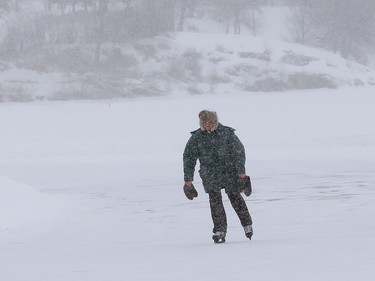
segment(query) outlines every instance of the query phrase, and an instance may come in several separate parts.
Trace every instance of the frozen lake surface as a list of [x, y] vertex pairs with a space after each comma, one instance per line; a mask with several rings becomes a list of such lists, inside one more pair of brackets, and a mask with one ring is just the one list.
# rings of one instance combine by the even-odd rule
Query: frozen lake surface
[[[373, 125], [375, 118], [373, 89], [348, 89], [279, 93], [211, 95], [111, 101], [73, 102], [47, 102], [20, 104], [0, 104], [0, 245], [0, 279], [6, 281], [46, 281], [189, 280], [203, 281], [252, 280], [325, 281], [374, 280], [375, 226], [375, 132]], [[204, 108], [217, 110], [221, 123], [234, 127], [247, 151], [247, 172], [252, 178], [254, 194], [246, 200], [254, 221], [254, 238], [248, 241], [228, 200], [224, 196], [228, 219], [227, 243], [216, 245], [211, 240], [212, 225], [207, 197], [196, 173], [195, 184], [199, 193], [198, 199], [188, 201], [183, 194], [182, 153], [190, 132], [198, 127], [197, 113]]]

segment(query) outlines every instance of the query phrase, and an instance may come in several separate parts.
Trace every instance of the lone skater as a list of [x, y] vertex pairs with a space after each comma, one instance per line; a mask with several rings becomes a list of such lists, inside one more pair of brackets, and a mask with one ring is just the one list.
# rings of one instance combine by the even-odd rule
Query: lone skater
[[245, 168], [245, 159], [246, 159], [244, 146], [234, 132], [235, 130], [219, 123], [217, 113], [213, 111], [204, 110], [199, 113], [200, 128], [192, 132], [192, 134], [186, 145], [183, 156], [184, 172], [184, 190], [187, 197], [191, 200], [198, 195], [193, 184], [195, 168], [198, 158], [200, 163], [200, 168], [199, 173], [206, 193], [208, 193], [212, 219], [213, 223], [213, 234], [212, 238], [215, 243], [220, 243], [225, 242], [227, 227], [227, 219], [222, 200], [221, 188], [225, 190], [232, 206], [239, 218], [247, 238], [251, 239], [253, 234], [252, 219], [245, 202], [240, 192], [244, 191], [246, 196], [251, 195], [251, 187], [250, 178], [246, 175]]

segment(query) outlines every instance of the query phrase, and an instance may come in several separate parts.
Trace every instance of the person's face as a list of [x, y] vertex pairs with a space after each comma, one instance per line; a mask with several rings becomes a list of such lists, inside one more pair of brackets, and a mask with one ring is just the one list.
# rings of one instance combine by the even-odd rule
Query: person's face
[[208, 121], [207, 121], [203, 123], [203, 128], [208, 131], [211, 131], [212, 130], [214, 126], [214, 122]]

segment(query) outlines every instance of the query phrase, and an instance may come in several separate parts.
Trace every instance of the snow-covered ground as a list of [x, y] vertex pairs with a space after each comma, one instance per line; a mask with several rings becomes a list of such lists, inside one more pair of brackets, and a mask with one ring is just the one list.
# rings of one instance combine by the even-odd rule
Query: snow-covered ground
[[[72, 102], [0, 103], [0, 278], [5, 281], [47, 281], [188, 280], [205, 281], [250, 280], [325, 281], [374, 280], [375, 226], [375, 131], [373, 127], [375, 96], [371, 88], [346, 88], [338, 90], [300, 91], [284, 93], [245, 93], [218, 95], [177, 96], [110, 101]], [[217, 110], [221, 123], [235, 127], [247, 150], [247, 171], [252, 177], [254, 194], [246, 200], [254, 220], [254, 236], [252, 241], [247, 240], [233, 210], [225, 199], [229, 226], [226, 244], [215, 245], [211, 239], [211, 222], [207, 196], [204, 192], [198, 174], [195, 183], [200, 195], [191, 202], [183, 195], [182, 153], [190, 131], [198, 127], [197, 113], [204, 108]]]

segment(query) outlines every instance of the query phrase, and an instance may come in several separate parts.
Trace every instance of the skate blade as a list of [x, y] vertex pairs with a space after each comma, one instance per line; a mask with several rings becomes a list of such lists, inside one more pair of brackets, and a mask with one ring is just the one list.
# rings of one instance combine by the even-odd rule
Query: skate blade
[[225, 238], [213, 238], [215, 244], [225, 243]]

